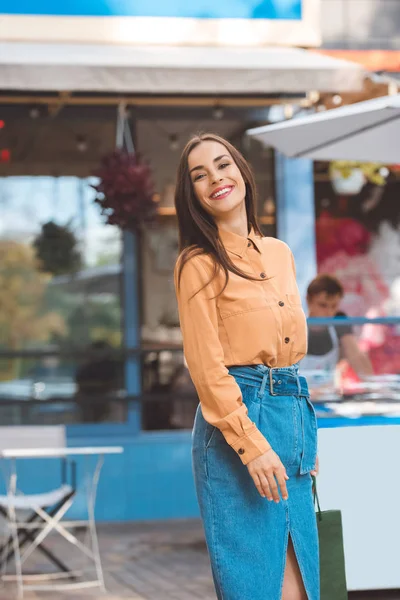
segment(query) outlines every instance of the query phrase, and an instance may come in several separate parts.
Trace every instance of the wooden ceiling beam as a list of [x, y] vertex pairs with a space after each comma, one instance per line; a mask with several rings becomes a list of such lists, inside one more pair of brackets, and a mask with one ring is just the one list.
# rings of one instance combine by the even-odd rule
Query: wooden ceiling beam
[[305, 101], [305, 97], [282, 97], [278, 98], [264, 97], [250, 97], [246, 98], [232, 97], [194, 97], [171, 96], [165, 97], [137, 96], [74, 96], [69, 92], [62, 92], [59, 96], [51, 95], [0, 95], [0, 105], [25, 105], [30, 104], [56, 106], [61, 105], [66, 105], [81, 106], [85, 105], [92, 106], [115, 106], [123, 103], [127, 105], [146, 106], [164, 106], [213, 107], [217, 105], [219, 107], [265, 107], [280, 104], [294, 104], [303, 105]]
[[400, 86], [396, 81], [377, 77], [367, 77], [364, 82], [364, 87], [362, 91], [337, 94], [328, 93], [321, 94], [316, 106], [322, 105], [327, 109], [332, 109], [340, 106], [352, 104], [384, 96], [398, 93]]

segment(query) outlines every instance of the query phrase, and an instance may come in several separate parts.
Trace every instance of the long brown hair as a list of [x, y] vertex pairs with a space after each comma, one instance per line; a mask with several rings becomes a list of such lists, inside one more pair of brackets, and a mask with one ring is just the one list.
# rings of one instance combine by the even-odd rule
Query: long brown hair
[[178, 221], [180, 261], [178, 269], [178, 284], [185, 263], [194, 256], [200, 254], [206, 254], [212, 257], [214, 264], [214, 270], [210, 282], [214, 279], [220, 268], [225, 272], [225, 283], [222, 290], [227, 286], [229, 271], [249, 280], [259, 280], [238, 269], [233, 263], [219, 238], [217, 225], [212, 217], [201, 205], [195, 194], [188, 166], [188, 158], [193, 149], [205, 141], [213, 141], [222, 144], [227, 150], [239, 169], [244, 180], [246, 192], [245, 201], [248, 231], [252, 229], [262, 237], [262, 233], [257, 222], [255, 209], [257, 197], [256, 187], [254, 177], [250, 166], [239, 151], [225, 139], [213, 133], [201, 133], [189, 140], [182, 153], [178, 167], [175, 194], [175, 207]]

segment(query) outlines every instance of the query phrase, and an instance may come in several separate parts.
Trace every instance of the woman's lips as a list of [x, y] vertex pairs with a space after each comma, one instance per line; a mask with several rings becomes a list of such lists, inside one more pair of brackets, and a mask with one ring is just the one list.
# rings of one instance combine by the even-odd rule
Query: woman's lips
[[[211, 200], [218, 200], [226, 198], [231, 192], [234, 188], [234, 186], [224, 186], [215, 191], [210, 197]], [[218, 193], [216, 197], [215, 194]]]

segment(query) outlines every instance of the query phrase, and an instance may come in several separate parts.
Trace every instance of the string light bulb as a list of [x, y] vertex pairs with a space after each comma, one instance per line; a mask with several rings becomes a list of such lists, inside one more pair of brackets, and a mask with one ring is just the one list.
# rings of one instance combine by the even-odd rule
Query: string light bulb
[[40, 115], [40, 111], [38, 107], [35, 106], [31, 108], [29, 112], [29, 115], [31, 119], [37, 119]]
[[85, 136], [81, 135], [77, 135], [76, 138], [76, 146], [78, 151], [82, 153], [86, 152], [88, 148], [88, 144], [86, 139]]
[[222, 119], [224, 115], [224, 111], [222, 107], [217, 105], [216, 105], [213, 111], [213, 115], [214, 119], [218, 120]]
[[179, 140], [177, 135], [175, 134], [170, 134], [169, 139], [169, 146], [171, 150], [175, 151], [179, 149]]

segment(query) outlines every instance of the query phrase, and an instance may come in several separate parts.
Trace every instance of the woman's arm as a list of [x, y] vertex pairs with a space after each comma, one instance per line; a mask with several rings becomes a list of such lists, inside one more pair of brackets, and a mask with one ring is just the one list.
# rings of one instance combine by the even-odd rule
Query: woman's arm
[[272, 447], [248, 416], [246, 406], [243, 402], [240, 388], [224, 364], [224, 354], [218, 335], [218, 317], [216, 295], [213, 285], [208, 283], [211, 277], [211, 271], [204, 256], [194, 256], [183, 267], [179, 286], [178, 282], [178, 261], [174, 275], [185, 356], [191, 377], [195, 386], [201, 403], [203, 416], [207, 422], [221, 430], [227, 442], [239, 455], [243, 463], [247, 465], [251, 461], [268, 451]]

